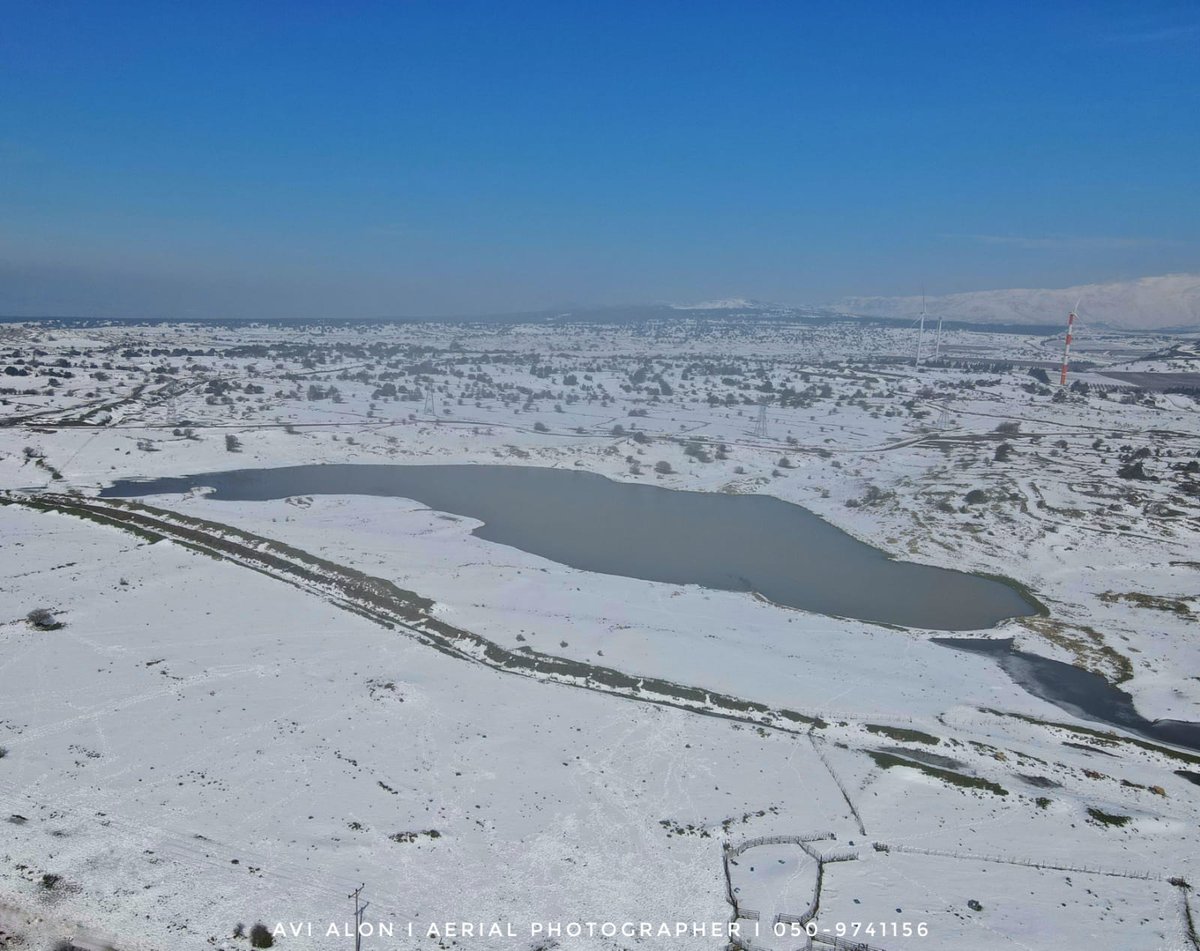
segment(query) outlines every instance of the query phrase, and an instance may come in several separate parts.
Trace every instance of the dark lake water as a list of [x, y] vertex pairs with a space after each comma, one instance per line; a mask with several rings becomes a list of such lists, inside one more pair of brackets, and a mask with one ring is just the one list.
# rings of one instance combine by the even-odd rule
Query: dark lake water
[[1200, 751], [1200, 723], [1174, 720], [1149, 720], [1138, 713], [1130, 695], [1098, 675], [1069, 664], [1014, 649], [1012, 639], [934, 638], [935, 642], [953, 648], [991, 656], [1016, 683], [1033, 694], [1078, 716], [1122, 728], [1149, 738]]
[[411, 466], [336, 464], [241, 470], [141, 481], [121, 481], [101, 492], [103, 496], [130, 497], [186, 492], [197, 487], [212, 487], [216, 499], [246, 501], [323, 494], [347, 494], [409, 498], [437, 510], [481, 520], [475, 535], [579, 569], [658, 582], [699, 585], [720, 590], [756, 592], [778, 604], [824, 614], [905, 626], [950, 631], [990, 628], [1006, 618], [1035, 614], [1039, 607], [1013, 586], [981, 576], [897, 560], [841, 531], [802, 507], [768, 496], [693, 492], [617, 482], [596, 474], [560, 469], [482, 465]]

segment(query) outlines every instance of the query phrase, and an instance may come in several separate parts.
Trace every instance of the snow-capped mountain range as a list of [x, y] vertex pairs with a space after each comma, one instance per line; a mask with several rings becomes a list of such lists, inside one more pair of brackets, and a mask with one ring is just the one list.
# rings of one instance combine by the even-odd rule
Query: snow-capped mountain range
[[[1173, 274], [1128, 281], [1083, 285], [1059, 289], [1013, 289], [972, 292], [926, 298], [925, 307], [928, 315], [973, 323], [1037, 324], [1059, 325], [1078, 303], [1078, 319], [1089, 324], [1127, 330], [1187, 330], [1200, 328], [1200, 274]], [[855, 315], [893, 318], [918, 317], [923, 301], [920, 296], [902, 297], [847, 297], [828, 305], [836, 310]]]

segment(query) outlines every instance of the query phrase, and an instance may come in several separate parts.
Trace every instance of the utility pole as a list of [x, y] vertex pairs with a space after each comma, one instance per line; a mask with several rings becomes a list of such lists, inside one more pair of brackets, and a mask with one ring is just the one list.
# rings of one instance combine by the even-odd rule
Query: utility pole
[[354, 945], [355, 951], [361, 951], [362, 946], [361, 941], [362, 937], [361, 928], [365, 911], [369, 903], [361, 902], [361, 894], [365, 887], [365, 883], [359, 886], [347, 897], [352, 899], [354, 903]]

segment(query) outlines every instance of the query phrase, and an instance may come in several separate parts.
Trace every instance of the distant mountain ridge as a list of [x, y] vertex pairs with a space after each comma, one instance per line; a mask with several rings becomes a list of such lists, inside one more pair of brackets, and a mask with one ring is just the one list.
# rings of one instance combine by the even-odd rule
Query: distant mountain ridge
[[[926, 298], [927, 315], [972, 323], [987, 324], [992, 323], [1058, 326], [1064, 323], [1068, 313], [1079, 302], [1078, 316], [1081, 323], [1124, 330], [1189, 330], [1200, 328], [1200, 274], [1173, 274], [1128, 281], [1083, 285], [1059, 289], [1013, 289], [972, 292]], [[828, 305], [838, 311], [859, 316], [891, 318], [916, 318], [921, 313], [922, 301], [920, 296], [902, 297], [847, 297]]]
[[772, 305], [754, 300], [739, 298], [709, 300], [691, 304], [674, 304], [667, 305], [674, 310], [700, 311], [721, 310], [755, 311], [777, 309], [777, 305]]

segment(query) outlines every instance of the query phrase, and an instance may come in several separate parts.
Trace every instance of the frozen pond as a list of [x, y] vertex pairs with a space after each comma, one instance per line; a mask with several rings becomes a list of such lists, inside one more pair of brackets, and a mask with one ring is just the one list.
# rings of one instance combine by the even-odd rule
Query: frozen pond
[[1078, 716], [1125, 729], [1153, 739], [1200, 751], [1200, 723], [1174, 720], [1149, 720], [1138, 713], [1129, 694], [1098, 675], [1066, 663], [1015, 649], [1011, 638], [990, 639], [936, 638], [935, 642], [951, 648], [992, 656], [1016, 683], [1033, 694]]
[[1039, 607], [1012, 585], [978, 575], [896, 560], [843, 532], [802, 507], [768, 496], [693, 492], [617, 482], [596, 474], [560, 469], [482, 465], [395, 466], [357, 463], [240, 470], [142, 481], [121, 481], [101, 492], [103, 496], [127, 497], [184, 493], [198, 487], [212, 487], [214, 499], [245, 501], [328, 494], [400, 497], [485, 523], [473, 534], [578, 569], [652, 581], [758, 593], [776, 603], [817, 613], [912, 627], [949, 631], [990, 628], [1006, 618], [1035, 614]]

